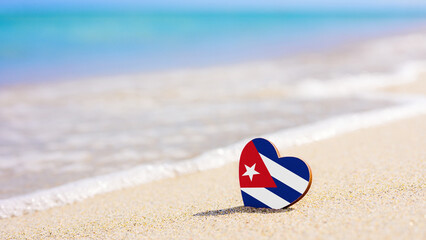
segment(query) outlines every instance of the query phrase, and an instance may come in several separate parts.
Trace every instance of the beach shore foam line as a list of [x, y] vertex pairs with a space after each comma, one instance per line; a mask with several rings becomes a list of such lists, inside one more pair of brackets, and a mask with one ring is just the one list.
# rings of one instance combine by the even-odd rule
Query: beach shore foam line
[[305, 79], [298, 84], [296, 84], [295, 95], [303, 98], [328, 98], [331, 96], [335, 97], [344, 96], [351, 94], [357, 94], [361, 92], [365, 92], [382, 88], [402, 85], [411, 83], [416, 81], [419, 75], [426, 72], [426, 61], [422, 60], [413, 60], [402, 64], [395, 71], [385, 72], [368, 72], [351, 75], [352, 74], [340, 76], [333, 80], [317, 79], [313, 78]]
[[[0, 200], [0, 218], [5, 218], [17, 216], [36, 211], [45, 210], [54, 207], [81, 201], [96, 195], [126, 188], [149, 182], [166, 178], [175, 177], [184, 174], [216, 168], [220, 167], [228, 163], [237, 161], [244, 144], [251, 139], [245, 139], [241, 141], [226, 147], [211, 150], [194, 158], [183, 161], [157, 164], [146, 164], [123, 171], [73, 182], [49, 189], [7, 199]], [[343, 115], [301, 126], [280, 131], [274, 133], [255, 137], [263, 137], [273, 142], [285, 156], [285, 149], [292, 146], [304, 144], [328, 138], [355, 130], [374, 126], [401, 119], [407, 118], [426, 113], [426, 100], [418, 97], [412, 99], [404, 97], [400, 103], [394, 106], [365, 112]]]

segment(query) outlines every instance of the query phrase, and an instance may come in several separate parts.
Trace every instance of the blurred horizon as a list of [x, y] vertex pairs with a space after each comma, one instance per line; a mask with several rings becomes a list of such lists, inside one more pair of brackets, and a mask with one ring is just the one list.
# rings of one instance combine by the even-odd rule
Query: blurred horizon
[[407, 1], [401, 0], [375, 1], [360, 0], [355, 2], [345, 2], [334, 0], [326, 0], [320, 1], [310, 0], [301, 2], [294, 0], [284, 2], [276, 0], [255, 1], [245, 0], [236, 0], [231, 2], [223, 0], [218, 0], [214, 1], [210, 0], [206, 1], [186, 0], [148, 0], [144, 1], [126, 0], [118, 2], [111, 0], [91, 0], [87, 1], [81, 0], [70, 1], [38, 0], [29, 2], [24, 0], [17, 0], [13, 1], [8, 1], [0, 2], [0, 10], [17, 10], [40, 9], [49, 9], [53, 10], [68, 9], [80, 10], [89, 9], [121, 10], [125, 9], [140, 10], [166, 10], [170, 9], [179, 10], [189, 10], [238, 11], [272, 11], [295, 10], [315, 10], [319, 11], [324, 10], [361, 10], [365, 11], [390, 10], [405, 10], [426, 11], [426, 1], [418, 0], [411, 0]]

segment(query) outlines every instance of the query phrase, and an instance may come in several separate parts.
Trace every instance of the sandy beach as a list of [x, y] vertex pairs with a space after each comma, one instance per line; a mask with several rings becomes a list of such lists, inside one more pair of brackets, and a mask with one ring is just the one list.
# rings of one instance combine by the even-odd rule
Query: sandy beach
[[[287, 209], [277, 211], [242, 207], [242, 201], [239, 189], [237, 171], [239, 165], [235, 162], [220, 168], [157, 181], [135, 187], [100, 195], [81, 202], [21, 216], [0, 220], [0, 238], [5, 239], [90, 238], [109, 239], [132, 238], [157, 239], [316, 239], [424, 239], [426, 235], [426, 206], [425, 202], [426, 116], [422, 115], [401, 120], [340, 135], [327, 139], [282, 150], [277, 146], [283, 156], [297, 156], [309, 162], [313, 172], [313, 183], [309, 192], [301, 201]], [[426, 81], [422, 76], [422, 80], [406, 85], [386, 89], [386, 92], [404, 94], [425, 94]]]
[[[0, 239], [332, 239], [426, 239], [426, 43], [426, 2], [396, 0], [391, 3], [364, 1], [349, 4], [332, 0], [290, 3], [198, 1], [191, 0], [174, 4], [158, 0], [109, 2], [40, 0], [35, 3], [19, 0], [0, 2], [0, 168]], [[273, 143], [282, 156], [299, 157], [310, 165], [311, 177], [295, 162], [276, 162], [272, 151], [253, 138], [264, 138]], [[245, 145], [252, 154], [261, 154], [257, 160], [246, 157]], [[268, 206], [280, 210], [244, 206]]]

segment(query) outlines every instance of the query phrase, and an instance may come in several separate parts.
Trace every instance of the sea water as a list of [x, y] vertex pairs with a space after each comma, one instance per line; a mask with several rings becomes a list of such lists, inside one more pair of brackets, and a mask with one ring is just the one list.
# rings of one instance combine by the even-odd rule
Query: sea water
[[196, 67], [284, 56], [301, 52], [307, 52], [333, 46], [343, 42], [358, 40], [420, 26], [426, 21], [426, 11], [417, 10], [405, 11], [392, 10], [378, 12], [341, 10], [327, 11], [243, 12], [195, 11], [101, 10], [25, 10], [12, 12], [0, 11], [0, 84], [20, 82], [73, 79], [81, 77], [117, 74], [125, 74], [185, 67]]
[[[219, 166], [238, 159], [239, 146], [252, 137], [269, 136], [281, 147], [317, 140], [340, 132], [424, 112], [424, 99], [391, 96], [372, 92], [376, 88], [415, 81], [426, 66], [426, 35], [422, 30], [423, 19], [417, 15], [401, 15], [341, 14], [329, 15], [309, 13], [246, 13], [242, 14], [218, 13], [112, 13], [58, 13], [2, 14], [2, 31], [14, 34], [0, 36], [6, 44], [1, 46], [1, 72], [3, 85], [0, 90], [0, 217], [7, 217], [76, 201], [98, 194], [162, 178]], [[318, 51], [330, 44], [340, 44], [341, 48]], [[283, 57], [272, 60], [261, 60], [275, 55]]]

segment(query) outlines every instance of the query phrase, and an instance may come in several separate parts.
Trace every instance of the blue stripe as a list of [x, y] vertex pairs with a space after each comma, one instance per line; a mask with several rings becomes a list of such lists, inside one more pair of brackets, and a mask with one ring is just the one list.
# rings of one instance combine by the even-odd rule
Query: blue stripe
[[243, 191], [241, 191], [244, 204], [244, 206], [260, 208], [271, 208], [269, 207], [258, 200], [249, 195]]
[[310, 176], [309, 169], [305, 162], [298, 158], [294, 157], [284, 157], [276, 160], [278, 160], [279, 161], [273, 160], [277, 163], [287, 169], [306, 180], [307, 181], [309, 181]]
[[277, 153], [274, 147], [270, 142], [265, 139], [261, 138], [257, 138], [252, 140], [258, 152], [267, 157], [275, 161], [278, 157]]
[[305, 162], [298, 158], [294, 157], [288, 157], [278, 158], [277, 152], [272, 144], [268, 141], [262, 138], [257, 138], [252, 140], [258, 152], [267, 157], [278, 164], [294, 173], [309, 182], [310, 175], [309, 170]]
[[298, 192], [292, 188], [283, 183], [278, 180], [274, 178], [273, 179], [277, 187], [275, 188], [265, 188], [268, 190], [272, 192], [285, 200], [290, 203], [292, 203], [299, 198], [302, 194]]

